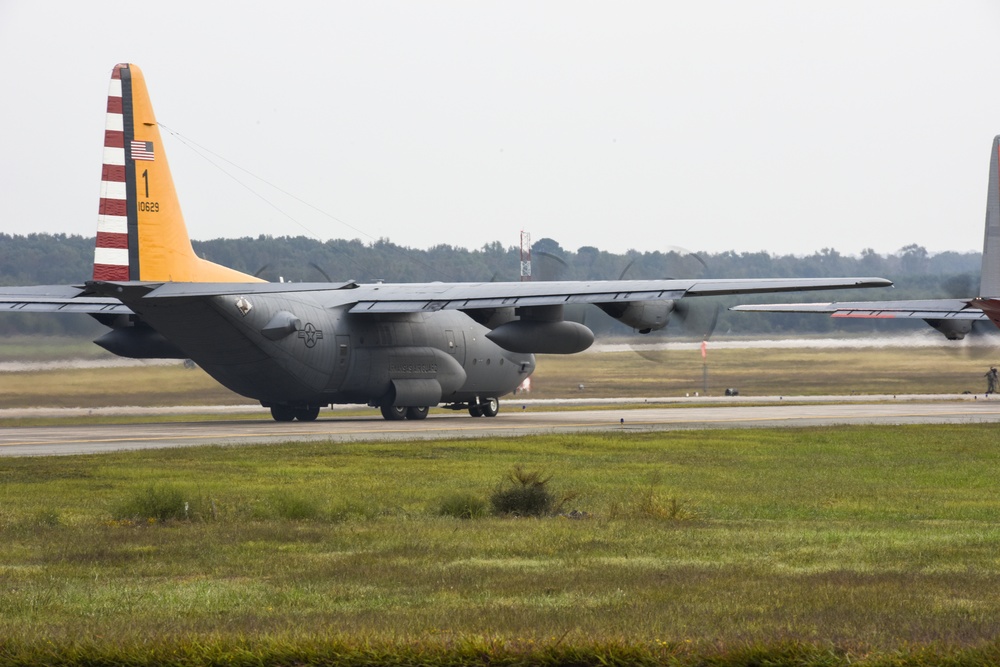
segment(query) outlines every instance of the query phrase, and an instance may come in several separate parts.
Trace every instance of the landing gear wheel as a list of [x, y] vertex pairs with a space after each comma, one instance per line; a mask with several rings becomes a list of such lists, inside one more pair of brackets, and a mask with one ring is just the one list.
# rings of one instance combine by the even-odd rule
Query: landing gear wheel
[[410, 420], [424, 420], [428, 415], [429, 411], [429, 407], [408, 407], [406, 410], [406, 418]]
[[499, 408], [499, 402], [497, 398], [492, 397], [480, 404], [480, 409], [483, 416], [488, 417], [494, 417], [498, 414]]
[[295, 411], [295, 416], [299, 421], [306, 422], [316, 421], [320, 411], [320, 406], [306, 406], [308, 407], [297, 408]]
[[478, 404], [470, 405], [468, 409], [469, 413], [472, 417], [479, 417], [483, 416], [482, 406]]
[[395, 421], [405, 419], [406, 417], [407, 408], [403, 407], [389, 406], [380, 406], [381, 413], [384, 419], [391, 421]]
[[278, 422], [290, 422], [294, 420], [296, 416], [296, 412], [294, 408], [284, 405], [275, 405], [270, 408], [271, 414], [273, 419]]

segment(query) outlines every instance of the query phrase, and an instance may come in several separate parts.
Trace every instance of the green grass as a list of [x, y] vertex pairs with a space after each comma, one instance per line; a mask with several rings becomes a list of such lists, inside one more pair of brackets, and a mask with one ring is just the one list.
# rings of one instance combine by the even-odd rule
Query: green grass
[[17, 335], [13, 336], [0, 336], [0, 362], [41, 362], [71, 359], [116, 359], [117, 357], [96, 345], [86, 336], [38, 336]]
[[[903, 657], [913, 665], [1000, 656], [1000, 496], [995, 472], [1000, 466], [994, 425], [674, 432], [401, 443], [311, 443], [239, 448], [208, 447], [73, 457], [4, 459], [0, 474], [0, 664], [38, 661], [115, 662], [122, 651], [145, 665], [171, 655], [183, 665], [267, 657], [271, 664], [328, 660], [340, 654], [346, 661], [515, 664], [519, 660], [580, 664], [677, 661], [683, 664], [746, 664], [768, 658], [786, 662], [890, 664]], [[487, 499], [516, 465], [553, 475], [547, 483], [581, 518], [456, 517], [440, 511], [450, 498]], [[178, 497], [188, 504], [187, 519], [166, 519], [119, 512], [124, 502], [166, 497], [173, 508]]]
[[246, 405], [251, 401], [224, 388], [199, 368], [186, 369], [178, 361], [178, 365], [53, 370], [3, 373], [0, 385], [0, 404], [6, 408], [55, 407], [150, 406], [175, 405]]

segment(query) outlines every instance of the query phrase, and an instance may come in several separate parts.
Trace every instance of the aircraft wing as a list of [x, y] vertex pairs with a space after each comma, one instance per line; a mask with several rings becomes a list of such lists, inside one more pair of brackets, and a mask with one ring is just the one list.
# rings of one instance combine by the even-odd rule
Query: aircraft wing
[[133, 312], [113, 295], [123, 290], [149, 298], [184, 298], [289, 293], [321, 293], [331, 297], [329, 304], [349, 306], [352, 313], [385, 313], [430, 312], [447, 309], [468, 310], [488, 308], [545, 306], [578, 303], [607, 303], [675, 299], [686, 297], [891, 286], [891, 281], [879, 278], [665, 280], [613, 281], [543, 281], [533, 282], [357, 284], [353, 282], [337, 283], [160, 283], [92, 281], [83, 286], [0, 287], [0, 311], [49, 312], [72, 312], [94, 314], [128, 314]]
[[736, 311], [802, 313], [827, 313], [836, 318], [850, 318], [948, 320], [988, 320], [987, 314], [969, 300], [955, 299], [929, 299], [920, 300], [814, 303], [792, 304], [761, 304], [733, 306], [729, 309]]
[[468, 310], [488, 308], [544, 306], [583, 303], [605, 304], [609, 303], [675, 299], [693, 296], [705, 296], [890, 286], [892, 282], [879, 278], [842, 278], [838, 279], [645, 280], [637, 281], [550, 281], [507, 283], [430, 283], [410, 285], [401, 284], [374, 286], [362, 286], [354, 296], [357, 300], [350, 313], [392, 313], [436, 311], [446, 309]]
[[706, 296], [891, 286], [891, 281], [880, 278], [864, 277], [859, 278], [663, 280], [498, 282], [478, 283], [390, 283], [358, 284], [353, 282], [337, 283], [134, 283], [97, 282], [88, 283], [88, 287], [102, 294], [111, 294], [120, 286], [130, 288], [143, 287], [146, 298], [173, 298], [303, 292], [321, 292], [343, 305], [349, 305], [351, 313], [385, 313], [430, 312], [447, 309], [462, 310], [505, 307], [523, 307], [557, 305], [576, 303], [606, 303], [674, 299], [692, 296]]
[[0, 287], [0, 311], [13, 312], [60, 312], [94, 314], [132, 314], [131, 310], [116, 298], [103, 296], [94, 296], [81, 286], [57, 285], [47, 286], [13, 287]]

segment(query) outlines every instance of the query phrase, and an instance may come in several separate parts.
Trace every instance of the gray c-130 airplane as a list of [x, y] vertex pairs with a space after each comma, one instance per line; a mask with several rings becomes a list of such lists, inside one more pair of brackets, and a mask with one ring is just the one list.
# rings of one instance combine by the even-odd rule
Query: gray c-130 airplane
[[82, 284], [0, 288], [0, 310], [19, 312], [75, 312], [88, 314], [112, 329], [94, 342], [123, 357], [191, 359], [228, 389], [259, 401], [277, 421], [314, 421], [322, 407], [333, 404], [366, 404], [380, 409], [384, 419], [424, 419], [433, 405], [467, 411], [474, 417], [495, 417], [500, 397], [516, 389], [535, 369], [535, 353], [571, 354], [587, 349], [595, 338], [590, 328], [562, 317], [566, 304], [592, 304], [643, 333], [664, 328], [678, 299], [703, 296], [887, 286], [892, 282], [880, 278], [440, 283], [389, 284], [329, 283], [271, 283], [197, 257], [192, 250], [143, 75], [134, 64], [119, 64], [113, 69], [108, 98], [102, 178], [93, 278]]
[[951, 340], [961, 340], [970, 333], [975, 322], [989, 320], [1000, 328], [1000, 134], [993, 139], [989, 172], [983, 251], [981, 262], [979, 297], [852, 302], [760, 304], [734, 306], [729, 310], [754, 312], [828, 313], [833, 318], [862, 319], [921, 319]]

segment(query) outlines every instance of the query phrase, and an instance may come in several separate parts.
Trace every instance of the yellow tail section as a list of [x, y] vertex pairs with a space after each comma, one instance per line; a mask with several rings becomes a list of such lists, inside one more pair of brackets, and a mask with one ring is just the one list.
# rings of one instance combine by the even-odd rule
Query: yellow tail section
[[256, 277], [198, 258], [192, 248], [143, 75], [138, 67], [132, 64], [119, 64], [114, 69], [109, 90], [102, 183], [94, 268], [94, 280], [127, 280], [183, 282], [264, 282]]

